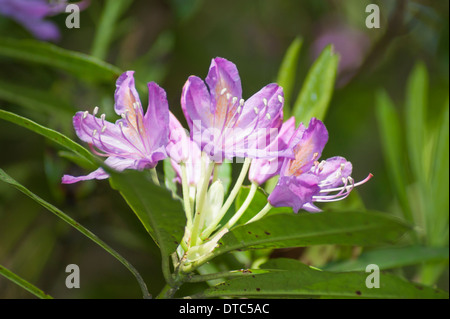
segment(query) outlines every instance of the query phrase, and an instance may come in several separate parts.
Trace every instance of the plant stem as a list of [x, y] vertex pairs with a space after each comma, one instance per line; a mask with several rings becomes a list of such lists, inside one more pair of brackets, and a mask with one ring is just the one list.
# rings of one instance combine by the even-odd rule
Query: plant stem
[[203, 180], [201, 182], [200, 188], [197, 195], [196, 211], [195, 214], [191, 234], [191, 246], [195, 246], [198, 242], [200, 229], [202, 227], [201, 223], [204, 219], [203, 212], [203, 208], [204, 204], [207, 194], [208, 186], [213, 169], [216, 163], [212, 161], [206, 165], [208, 166], [202, 175]]
[[159, 180], [157, 175], [156, 168], [151, 168], [150, 171], [152, 180], [156, 185], [160, 186]]
[[186, 166], [184, 162], [180, 163], [180, 164], [182, 176], [182, 189], [184, 205], [185, 212], [187, 220], [187, 228], [191, 229], [192, 225], [192, 213], [190, 199], [188, 185], [187, 175], [186, 170]]
[[271, 203], [267, 203], [265, 207], [257, 214], [245, 224], [248, 224], [254, 222], [254, 221], [258, 220], [263, 217], [269, 212], [272, 207], [270, 204]]
[[240, 218], [244, 213], [252, 201], [257, 190], [259, 184], [253, 183], [252, 182], [251, 187], [249, 193], [247, 197], [242, 205], [229, 221], [223, 226], [221, 230], [225, 228], [231, 228]]
[[202, 234], [201, 238], [203, 239], [208, 238], [211, 233], [215, 230], [220, 221], [226, 213], [233, 202], [239, 191], [243, 183], [246, 176], [251, 163], [251, 158], [246, 158], [245, 160], [239, 176], [236, 182], [226, 201], [219, 212], [214, 222], [206, 228]]

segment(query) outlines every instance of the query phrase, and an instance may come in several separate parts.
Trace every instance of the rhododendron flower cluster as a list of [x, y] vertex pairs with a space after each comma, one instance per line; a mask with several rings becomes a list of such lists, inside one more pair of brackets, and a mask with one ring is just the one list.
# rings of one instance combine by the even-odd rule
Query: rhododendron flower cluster
[[[145, 113], [136, 90], [132, 71], [124, 72], [117, 81], [114, 110], [120, 118], [113, 123], [107, 121], [105, 114], [98, 116], [98, 107], [90, 115], [88, 111], [76, 113], [73, 122], [76, 133], [80, 139], [87, 143], [96, 155], [107, 157], [105, 164], [118, 171], [129, 169], [141, 170], [154, 169], [158, 162], [168, 157], [177, 176], [175, 180], [181, 187], [186, 219], [185, 234], [177, 253], [188, 262], [200, 259], [212, 252], [223, 235], [236, 224], [250, 205], [259, 186], [275, 176], [279, 176], [277, 184], [268, 197], [267, 205], [247, 222], [253, 222], [261, 218], [273, 207], [291, 207], [296, 214], [301, 209], [311, 212], [322, 211], [314, 203], [341, 200], [348, 196], [354, 187], [366, 182], [372, 175], [356, 184], [351, 176], [352, 164], [344, 158], [338, 156], [319, 161], [328, 139], [327, 129], [319, 119], [312, 118], [306, 128], [302, 122], [296, 127], [295, 118], [283, 119], [284, 96], [282, 87], [274, 83], [268, 84], [246, 100], [243, 96], [240, 78], [236, 65], [223, 58], [214, 58], [204, 81], [196, 76], [189, 77], [182, 90], [180, 105], [189, 128], [184, 128], [174, 114], [170, 112], [165, 91], [155, 83], [148, 83], [149, 97], [148, 105]], [[226, 159], [242, 163], [241, 173], [227, 195], [215, 171]], [[248, 196], [231, 218], [223, 220], [247, 177], [251, 184]], [[82, 180], [107, 178], [108, 174], [100, 168], [85, 176], [76, 177], [65, 175], [62, 183], [73, 183]]]

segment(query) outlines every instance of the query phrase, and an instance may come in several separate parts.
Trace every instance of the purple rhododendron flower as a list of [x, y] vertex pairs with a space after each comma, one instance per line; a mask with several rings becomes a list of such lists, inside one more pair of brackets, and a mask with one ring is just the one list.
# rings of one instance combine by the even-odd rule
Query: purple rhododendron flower
[[269, 203], [275, 207], [292, 207], [295, 213], [302, 209], [312, 212], [322, 211], [312, 203], [314, 202], [324, 202], [340, 200], [348, 196], [354, 187], [364, 183], [373, 176], [371, 174], [364, 180], [355, 184], [351, 177], [352, 167], [351, 163], [342, 157], [333, 157], [319, 163], [318, 160], [320, 157], [323, 149], [328, 140], [328, 133], [324, 124], [319, 120], [312, 118], [307, 129], [305, 129], [302, 123], [292, 137], [289, 143], [294, 149], [295, 155], [295, 159], [286, 158], [283, 163], [280, 172], [280, 178], [276, 186], [268, 198]]
[[211, 63], [205, 82], [197, 76], [191, 76], [184, 85], [181, 100], [181, 105], [191, 131], [191, 137], [212, 160], [219, 163], [225, 158], [230, 159], [234, 157], [263, 158], [273, 157], [282, 154], [293, 156], [291, 150], [282, 150], [272, 153], [267, 147], [276, 137], [283, 118], [282, 108], [284, 102], [283, 89], [275, 83], [267, 85], [247, 100], [242, 99], [242, 91], [240, 78], [235, 64], [223, 58], [214, 58]]
[[180, 163], [184, 163], [186, 166], [186, 170], [188, 185], [194, 186], [199, 182], [201, 173], [201, 151], [198, 145], [191, 140], [186, 129], [181, 124], [175, 116], [170, 111], [169, 130], [170, 130], [169, 137], [169, 141], [166, 148], [168, 156], [170, 157], [172, 166], [177, 175], [176, 181], [181, 184], [182, 178]]
[[[115, 112], [122, 117], [113, 124], [105, 120], [105, 113], [96, 118], [98, 110], [96, 106], [92, 115], [87, 112], [77, 112], [73, 119], [73, 123], [76, 133], [80, 139], [89, 144], [94, 153], [98, 155], [108, 157], [104, 163], [118, 171], [126, 169], [135, 169], [139, 170], [156, 167], [157, 162], [167, 157], [166, 149], [169, 133], [169, 109], [165, 91], [154, 82], [148, 83], [149, 101], [145, 116], [134, 82], [133, 71], [127, 71], [117, 79], [115, 95]], [[105, 179], [109, 175], [101, 168], [100, 168], [86, 176], [75, 177], [67, 175], [63, 176], [62, 182], [67, 184], [90, 179]]]
[[[35, 38], [46, 41], [57, 41], [60, 37], [60, 33], [56, 24], [50, 21], [43, 20], [44, 18], [64, 12], [67, 5], [67, 0], [52, 1], [42, 0], [0, 0], [0, 14], [9, 17], [25, 27]], [[77, 3], [81, 11], [82, 10], [89, 5], [90, 1], [84, 0]]]
[[[249, 180], [256, 183], [260, 186], [262, 184], [272, 177], [279, 175], [282, 165], [284, 161], [285, 157], [281, 156], [276, 156], [278, 157], [268, 158], [256, 159], [252, 161], [249, 171]], [[280, 129], [279, 133], [277, 137], [268, 147], [270, 152], [275, 152], [279, 150], [286, 149], [292, 137], [296, 131], [295, 117], [292, 117], [283, 123]]]

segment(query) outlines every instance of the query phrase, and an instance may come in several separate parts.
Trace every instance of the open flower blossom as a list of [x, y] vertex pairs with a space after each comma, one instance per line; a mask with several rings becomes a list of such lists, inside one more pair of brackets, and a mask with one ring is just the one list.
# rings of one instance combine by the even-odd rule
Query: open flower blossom
[[[169, 109], [165, 91], [154, 82], [148, 83], [149, 101], [145, 116], [134, 82], [133, 71], [127, 71], [120, 76], [116, 82], [115, 101], [115, 111], [121, 118], [114, 123], [109, 122], [105, 120], [105, 113], [97, 118], [98, 106], [94, 110], [92, 115], [87, 112], [77, 112], [73, 119], [73, 123], [77, 136], [89, 145], [95, 154], [106, 157], [105, 164], [118, 171], [126, 169], [135, 169], [139, 170], [156, 167], [157, 162], [167, 157], [166, 146], [168, 142], [169, 126]], [[68, 184], [84, 180], [108, 178], [108, 174], [100, 168], [85, 176], [74, 177], [67, 175], [63, 176], [62, 182]]]
[[[348, 196], [354, 187], [364, 183], [372, 177], [371, 173], [366, 179], [356, 184], [351, 176], [352, 168], [352, 164], [342, 157], [334, 157], [318, 162], [323, 149], [328, 140], [328, 133], [324, 124], [319, 120], [312, 118], [307, 129], [301, 124], [293, 136], [289, 144], [294, 149], [295, 155], [295, 159], [285, 159], [281, 168], [279, 181], [274, 189], [268, 198], [270, 205], [277, 207], [292, 207], [295, 213], [302, 209], [312, 212], [322, 211], [312, 203], [314, 202], [327, 202], [341, 200]], [[299, 142], [295, 142], [297, 138], [301, 138]]]
[[[249, 180], [260, 185], [264, 183], [269, 179], [279, 174], [284, 161], [285, 157], [281, 156], [277, 156], [272, 158], [267, 158], [257, 159], [253, 160], [249, 169]], [[272, 143], [267, 146], [271, 152], [275, 152], [281, 149], [286, 149], [290, 141], [296, 130], [295, 117], [292, 117], [283, 123], [278, 134], [276, 139]]]
[[[65, 11], [66, 7], [68, 4], [67, 0], [52, 1], [44, 0], [0, 0], [0, 14], [9, 17], [22, 25], [37, 39], [45, 41], [57, 41], [60, 37], [60, 32], [56, 24], [48, 20], [44, 20], [46, 17], [56, 15]], [[90, 0], [83, 0], [76, 3], [79, 7], [82, 10], [90, 4]]]
[[282, 109], [284, 102], [283, 89], [275, 83], [269, 84], [245, 101], [242, 97], [242, 90], [240, 78], [235, 64], [223, 58], [214, 58], [211, 63], [205, 82], [197, 76], [190, 76], [183, 88], [181, 100], [181, 105], [190, 129], [192, 139], [200, 146], [201, 150], [209, 155], [212, 160], [219, 163], [225, 159], [230, 159], [234, 157], [261, 158], [273, 157], [283, 152], [293, 155], [289, 150], [281, 150], [277, 152], [270, 152], [267, 145], [275, 139], [282, 121], [283, 114]]

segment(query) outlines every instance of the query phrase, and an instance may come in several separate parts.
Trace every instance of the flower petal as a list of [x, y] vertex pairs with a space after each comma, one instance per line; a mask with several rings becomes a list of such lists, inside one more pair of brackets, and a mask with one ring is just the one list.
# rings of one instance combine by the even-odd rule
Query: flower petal
[[69, 175], [64, 175], [62, 178], [62, 184], [70, 184], [75, 183], [80, 181], [84, 181], [93, 179], [97, 179], [99, 180], [108, 178], [109, 176], [102, 168], [98, 168], [98, 169], [85, 176], [79, 176], [77, 177]]
[[305, 174], [298, 176], [281, 176], [276, 186], [268, 198], [270, 204], [275, 207], [291, 207], [296, 214], [306, 203], [312, 202], [312, 196], [319, 191], [318, 182], [318, 178], [313, 174]]
[[190, 76], [183, 87], [181, 99], [181, 105], [188, 124], [191, 130], [195, 129], [201, 132], [202, 127], [210, 127], [213, 123], [214, 118], [210, 111], [211, 105], [211, 99], [210, 94], [203, 80], [195, 76]]
[[155, 83], [153, 82], [148, 83], [149, 97], [149, 103], [144, 118], [144, 126], [143, 128], [146, 139], [148, 142], [149, 150], [150, 152], [164, 146], [168, 143], [169, 133], [169, 108], [165, 91]]
[[239, 102], [242, 96], [242, 89], [239, 74], [235, 64], [223, 58], [216, 58], [212, 60], [208, 74], [205, 80], [208, 86], [211, 96], [211, 113], [214, 114], [214, 127], [221, 130], [225, 126], [232, 121], [235, 112], [239, 106]]
[[116, 82], [115, 100], [115, 104], [114, 108], [116, 113], [121, 116], [127, 112], [130, 119], [134, 121], [135, 117], [143, 114], [142, 106], [140, 101], [139, 96], [135, 88], [134, 71], [127, 71], [120, 75]]
[[90, 114], [86, 114], [86, 112], [77, 112], [73, 118], [73, 125], [77, 135], [83, 141], [93, 145], [98, 149], [108, 155], [119, 155], [123, 157], [131, 157], [138, 158], [142, 155], [138, 148], [129, 142], [122, 133], [119, 123], [114, 124], [107, 121], [102, 118], [98, 118]]
[[[312, 118], [307, 129], [303, 131], [300, 141], [297, 145], [294, 146], [295, 159], [286, 161], [285, 162], [282, 169], [283, 175], [291, 175], [298, 176], [309, 171], [313, 164], [321, 155], [323, 149], [328, 140], [328, 133], [324, 124], [319, 120], [315, 118]], [[297, 130], [301, 133], [303, 129], [301, 125]], [[297, 136], [293, 138], [299, 138]]]

